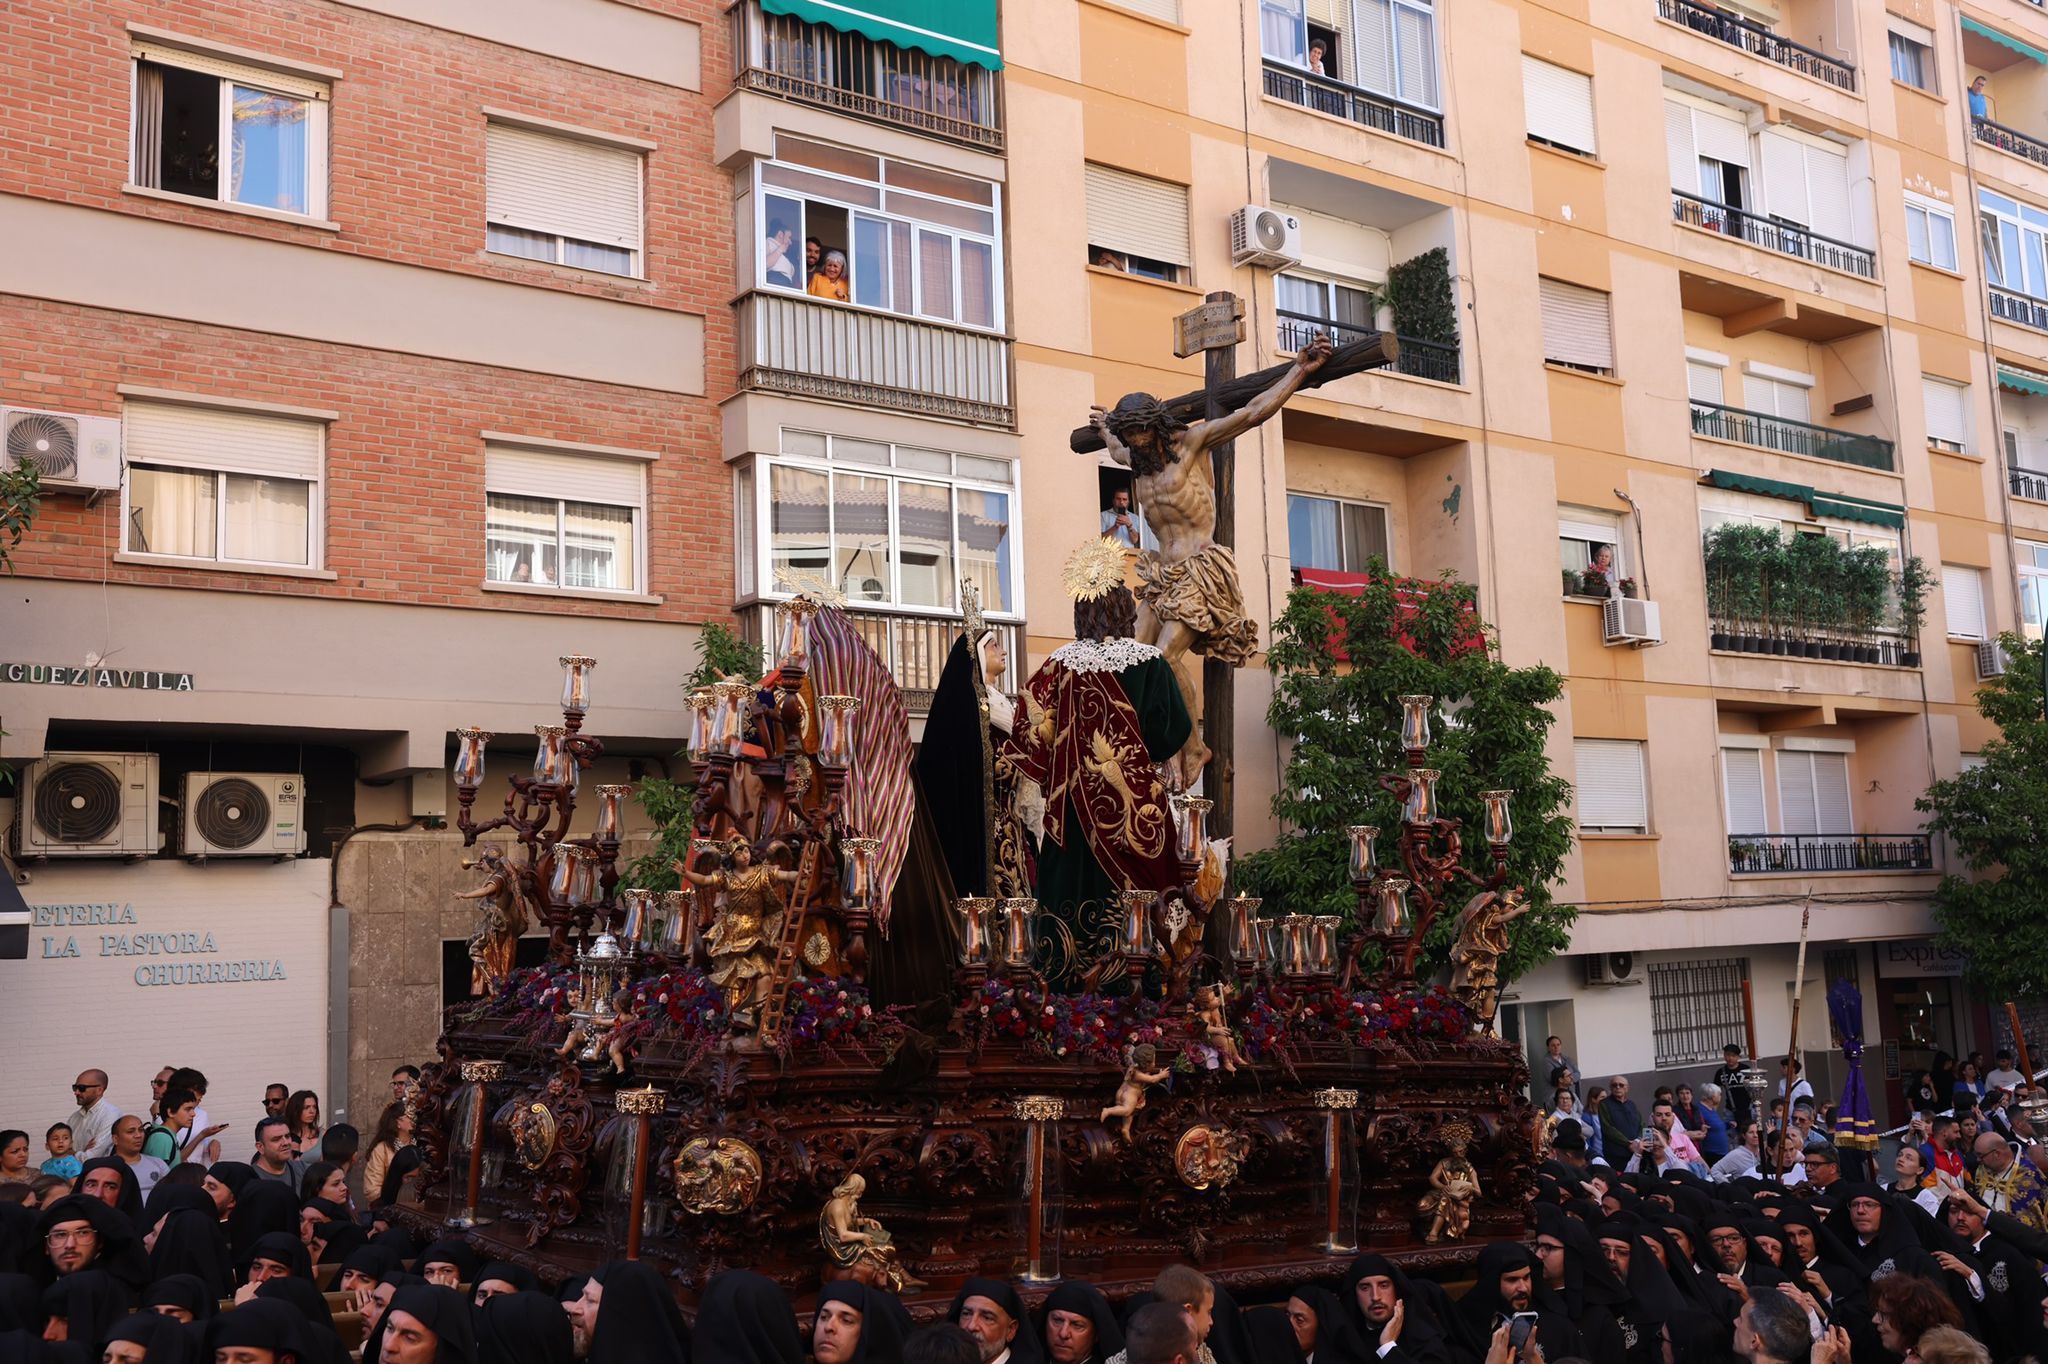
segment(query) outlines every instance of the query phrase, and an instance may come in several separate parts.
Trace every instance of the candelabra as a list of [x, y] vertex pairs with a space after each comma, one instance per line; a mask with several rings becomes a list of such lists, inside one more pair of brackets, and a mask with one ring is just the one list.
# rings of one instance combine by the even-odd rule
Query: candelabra
[[1348, 986], [1355, 977], [1363, 950], [1370, 945], [1380, 949], [1382, 978], [1398, 983], [1413, 980], [1415, 960], [1427, 933], [1460, 884], [1495, 892], [1508, 883], [1507, 855], [1512, 838], [1511, 791], [1493, 790], [1480, 793], [1485, 806], [1484, 831], [1492, 867], [1483, 877], [1463, 865], [1463, 821], [1441, 816], [1436, 788], [1441, 772], [1426, 766], [1431, 738], [1429, 714], [1435, 699], [1422, 694], [1399, 697], [1402, 708], [1401, 738], [1406, 770], [1378, 778], [1379, 786], [1402, 804], [1401, 825], [1390, 866], [1382, 865], [1379, 827], [1363, 825], [1349, 827], [1349, 877], [1358, 899], [1357, 928], [1344, 952], [1343, 981]]
[[[485, 773], [487, 747], [493, 735], [477, 727], [458, 729], [453, 775], [458, 804], [457, 826], [469, 847], [486, 834], [509, 828], [525, 853], [524, 863], [512, 867], [525, 893], [540, 909], [550, 932], [550, 952], [559, 962], [570, 960], [569, 933], [573, 927], [587, 946], [600, 910], [605, 914], [599, 930], [609, 929], [610, 897], [616, 885], [620, 803], [630, 787], [600, 786], [600, 816], [596, 835], [574, 841], [566, 838], [575, 813], [580, 772], [591, 767], [604, 750], [600, 740], [582, 733], [596, 660], [579, 654], [559, 658], [565, 674], [561, 696], [562, 723], [534, 726], [538, 746], [532, 772], [511, 774], [502, 814], [479, 824], [473, 810]], [[569, 848], [581, 848], [593, 861], [578, 877], [564, 874], [564, 862], [577, 863]], [[568, 898], [572, 884], [581, 898]]]

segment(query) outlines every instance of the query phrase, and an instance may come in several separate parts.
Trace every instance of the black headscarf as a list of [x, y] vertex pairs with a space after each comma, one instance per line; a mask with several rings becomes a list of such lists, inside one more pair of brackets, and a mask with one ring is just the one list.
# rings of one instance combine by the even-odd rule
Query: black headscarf
[[121, 1189], [115, 1206], [140, 1232], [144, 1227], [143, 1202], [139, 1180], [131, 1166], [119, 1157], [109, 1155], [86, 1161], [82, 1164], [79, 1176], [73, 1182], [73, 1189], [80, 1189], [87, 1176], [97, 1170], [114, 1170], [121, 1180]]
[[573, 1364], [573, 1340], [568, 1317], [561, 1304], [544, 1293], [523, 1291], [490, 1297], [476, 1313], [475, 1328], [478, 1364]]
[[[96, 1254], [88, 1267], [107, 1271], [132, 1290], [140, 1290], [152, 1277], [147, 1256], [131, 1221], [98, 1198], [75, 1194], [66, 1196], [42, 1210], [37, 1223], [37, 1233], [45, 1237], [57, 1224], [73, 1221], [87, 1221], [96, 1234]], [[54, 1276], [54, 1264], [48, 1264], [46, 1278]]]
[[41, 1259], [39, 1242], [35, 1232], [36, 1216], [34, 1211], [19, 1203], [0, 1204], [0, 1273], [29, 1272], [40, 1264]]
[[291, 1276], [308, 1280], [312, 1279], [312, 1265], [304, 1244], [293, 1233], [273, 1232], [257, 1238], [246, 1256], [239, 1261], [237, 1268], [242, 1281], [246, 1282], [253, 1260], [260, 1258], [285, 1265]]
[[281, 1301], [293, 1307], [312, 1325], [324, 1331], [332, 1332], [334, 1328], [332, 1311], [324, 1295], [311, 1281], [287, 1276], [268, 1280], [259, 1286], [254, 1296], [258, 1299]]
[[894, 1297], [855, 1280], [838, 1280], [823, 1286], [816, 1301], [818, 1309], [831, 1302], [843, 1302], [862, 1315], [860, 1336], [849, 1364], [900, 1364], [907, 1331], [901, 1317], [891, 1309]]
[[[388, 1311], [380, 1315], [376, 1323], [366, 1334], [360, 1356], [363, 1361], [380, 1360], [383, 1329], [389, 1315]], [[395, 1289], [426, 1285], [426, 1281], [418, 1275], [402, 1270], [394, 1270], [379, 1278], [379, 1287], [390, 1285]]]
[[[1283, 1309], [1274, 1307], [1260, 1307], [1244, 1312], [1246, 1332], [1256, 1358], [1262, 1364], [1305, 1364], [1307, 1358], [1295, 1338], [1292, 1325]], [[1317, 1360], [1322, 1360], [1322, 1346], [1318, 1339]]]
[[224, 1295], [213, 1291], [197, 1276], [184, 1273], [166, 1275], [149, 1286], [142, 1300], [142, 1308], [152, 1310], [159, 1306], [173, 1306], [191, 1313], [195, 1322], [203, 1323], [215, 1314], [219, 1301]]
[[298, 1201], [293, 1191], [284, 1184], [273, 1180], [253, 1179], [237, 1194], [235, 1205], [228, 1219], [228, 1232], [231, 1249], [237, 1265], [245, 1265], [257, 1240], [268, 1234], [283, 1233], [297, 1240], [299, 1224]]
[[1090, 1283], [1078, 1280], [1068, 1280], [1055, 1287], [1039, 1309], [1038, 1330], [1044, 1358], [1051, 1357], [1048, 1326], [1051, 1314], [1057, 1310], [1088, 1318], [1094, 1327], [1094, 1341], [1089, 1360], [1099, 1363], [1124, 1350], [1124, 1336], [1113, 1309], [1104, 1294]]
[[427, 1284], [402, 1287], [395, 1293], [386, 1317], [398, 1312], [406, 1312], [435, 1334], [437, 1341], [435, 1364], [475, 1364], [476, 1354], [471, 1305], [458, 1291], [441, 1286]]
[[1561, 1310], [1548, 1309], [1543, 1301], [1541, 1268], [1527, 1248], [1517, 1242], [1494, 1242], [1482, 1248], [1475, 1265], [1475, 1281], [1455, 1309], [1458, 1335], [1466, 1354], [1476, 1360], [1485, 1360], [1490, 1349], [1493, 1333], [1500, 1321], [1516, 1311], [1500, 1292], [1501, 1276], [1519, 1270], [1527, 1270], [1531, 1284], [1530, 1306], [1524, 1310], [1536, 1312], [1538, 1341], [1547, 1358], [1581, 1357], [1585, 1351], [1575, 1326]]
[[692, 1343], [695, 1364], [803, 1364], [805, 1352], [793, 1313], [782, 1291], [767, 1277], [748, 1270], [731, 1270], [712, 1278], [700, 1302]]
[[420, 1166], [422, 1159], [419, 1149], [414, 1145], [407, 1145], [397, 1149], [388, 1162], [380, 1190], [366, 1191], [370, 1198], [372, 1207], [385, 1207], [396, 1201], [402, 1191], [404, 1178]]
[[402, 1267], [403, 1261], [397, 1253], [388, 1247], [373, 1242], [359, 1247], [344, 1258], [336, 1277], [337, 1288], [341, 1277], [351, 1272], [359, 1273], [374, 1281], [386, 1274]]
[[371, 1237], [371, 1244], [389, 1249], [396, 1255], [401, 1263], [413, 1261], [420, 1251], [420, 1242], [409, 1230], [401, 1226], [393, 1226]]
[[589, 1364], [688, 1364], [691, 1358], [690, 1335], [670, 1289], [659, 1272], [643, 1261], [611, 1260], [592, 1275], [602, 1286], [602, 1297], [590, 1341]]
[[484, 1264], [476, 1271], [474, 1279], [470, 1281], [473, 1287], [495, 1280], [509, 1284], [513, 1292], [536, 1292], [539, 1288], [539, 1281], [532, 1272], [521, 1266], [502, 1261], [492, 1261]]
[[933, 695], [915, 765], [957, 896], [991, 895], [990, 836], [986, 823], [989, 772], [985, 764], [986, 722], [981, 709], [980, 669], [973, 642], [965, 632], [956, 636]]
[[145, 1352], [145, 1364], [198, 1364], [200, 1348], [198, 1329], [158, 1313], [146, 1310], [136, 1312], [118, 1321], [110, 1328], [106, 1337], [107, 1345], [117, 1341], [140, 1344]]
[[1432, 1303], [1400, 1269], [1384, 1255], [1369, 1252], [1358, 1255], [1347, 1268], [1340, 1297], [1341, 1306], [1362, 1352], [1374, 1355], [1380, 1343], [1381, 1328], [1368, 1320], [1358, 1303], [1357, 1286], [1367, 1277], [1385, 1277], [1391, 1280], [1398, 1299], [1404, 1306], [1400, 1348], [1420, 1364], [1448, 1364], [1450, 1353], [1449, 1340]]
[[305, 1319], [287, 1302], [253, 1298], [213, 1318], [207, 1330], [205, 1352], [209, 1358], [220, 1348], [236, 1346], [270, 1350], [275, 1354], [278, 1364], [323, 1364], [324, 1354], [308, 1346]]
[[154, 1222], [155, 1242], [149, 1253], [152, 1272], [156, 1278], [185, 1272], [197, 1276], [221, 1297], [231, 1296], [236, 1281], [227, 1237], [218, 1218], [212, 1198], [202, 1189], [190, 1185], [160, 1186], [152, 1191], [149, 1207]]
[[216, 1161], [207, 1167], [207, 1174], [228, 1188], [238, 1203], [246, 1188], [259, 1177], [252, 1164], [243, 1161]]
[[368, 1243], [368, 1230], [354, 1223], [345, 1221], [330, 1221], [316, 1229], [316, 1239], [320, 1247], [317, 1261], [319, 1265], [338, 1265], [357, 1250]]
[[452, 1264], [457, 1270], [458, 1282], [473, 1285], [480, 1260], [464, 1238], [452, 1237], [435, 1241], [420, 1254], [414, 1263], [413, 1272], [424, 1276], [429, 1265], [440, 1263]]
[[[1304, 1285], [1294, 1289], [1290, 1296], [1303, 1302], [1316, 1317], [1314, 1355], [1319, 1364], [1365, 1364], [1368, 1352], [1363, 1350], [1335, 1293], [1319, 1286]], [[1263, 1360], [1266, 1354], [1258, 1350], [1259, 1339], [1255, 1331], [1252, 1336], [1257, 1359]], [[1244, 1313], [1248, 1326], [1260, 1315], [1257, 1311]], [[1282, 1319], [1292, 1340], [1292, 1327], [1282, 1315]]]
[[106, 1335], [112, 1324], [131, 1310], [130, 1291], [110, 1274], [96, 1268], [87, 1268], [59, 1278], [44, 1291], [43, 1304], [46, 1316], [64, 1318], [67, 1323], [67, 1339], [82, 1345], [94, 1360], [101, 1356]]
[[[986, 1277], [970, 1277], [956, 1295], [945, 1318], [957, 1324], [967, 1298], [975, 1296], [984, 1297], [995, 1303], [1011, 1316], [1017, 1325], [1017, 1331], [1009, 1344], [1011, 1364], [1041, 1364], [1040, 1342], [1033, 1331], [1022, 1299], [1013, 1286], [1006, 1281]], [[1233, 1364], [1230, 1360], [1219, 1364]]]
[[15, 1330], [28, 1330], [40, 1333], [44, 1323], [41, 1288], [35, 1279], [24, 1273], [0, 1272], [0, 1332]]

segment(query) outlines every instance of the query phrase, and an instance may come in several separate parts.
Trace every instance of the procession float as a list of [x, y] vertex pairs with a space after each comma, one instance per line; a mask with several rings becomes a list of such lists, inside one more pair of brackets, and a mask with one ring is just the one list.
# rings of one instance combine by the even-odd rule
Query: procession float
[[[660, 1264], [685, 1302], [724, 1267], [767, 1272], [799, 1299], [835, 1277], [888, 1285], [931, 1313], [972, 1274], [1043, 1283], [1083, 1276], [1117, 1296], [1180, 1260], [1246, 1296], [1338, 1274], [1359, 1249], [1381, 1250], [1413, 1272], [1456, 1271], [1481, 1241], [1522, 1231], [1541, 1133], [1519, 1048], [1492, 1035], [1499, 963], [1525, 899], [1508, 874], [1515, 793], [1483, 792], [1483, 829], [1443, 816], [1431, 754], [1436, 697], [1401, 698], [1399, 767], [1379, 782], [1401, 810], [1398, 826], [1347, 829], [1352, 914], [1303, 913], [1226, 890], [1229, 870], [1195, 777], [1216, 767], [1199, 725], [1201, 661], [1243, 664], [1257, 644], [1216, 519], [1215, 447], [1275, 413], [1298, 388], [1387, 360], [1391, 337], [1330, 352], [1324, 343], [1224, 396], [1127, 397], [1075, 434], [1129, 465], [1160, 548], [1140, 554], [1091, 537], [1066, 564], [1077, 636], [1010, 692], [1008, 659], [963, 582], [963, 622], [916, 747], [897, 683], [822, 584], [781, 604], [766, 677], [730, 677], [688, 695], [693, 822], [672, 891], [628, 884], [619, 863], [626, 785], [597, 785], [593, 832], [569, 836], [594, 759], [593, 659], [565, 657], [561, 723], [537, 726], [533, 769], [511, 776], [501, 813], [478, 817], [489, 734], [457, 732], [458, 823], [480, 874], [473, 1001], [450, 1009], [440, 1055], [416, 1095], [423, 1168], [397, 1214], [424, 1227], [465, 1227], [491, 1255], [561, 1276], [623, 1254]], [[1423, 935], [1454, 921], [1449, 986], [1416, 978]], [[513, 945], [542, 927], [548, 961], [515, 970]]]

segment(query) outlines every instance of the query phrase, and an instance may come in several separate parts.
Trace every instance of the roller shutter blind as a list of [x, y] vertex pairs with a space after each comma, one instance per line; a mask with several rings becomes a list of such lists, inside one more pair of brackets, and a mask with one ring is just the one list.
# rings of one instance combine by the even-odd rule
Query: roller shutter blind
[[1946, 632], [1950, 637], [1975, 640], [1982, 640], [1986, 634], [1981, 571], [1975, 567], [1945, 564], [1941, 567], [1945, 607]]
[[1820, 147], [1776, 129], [1765, 129], [1759, 136], [1763, 173], [1763, 203], [1768, 214], [1807, 226], [1816, 232], [1843, 241], [1849, 240], [1851, 221], [1846, 152]]
[[152, 63], [205, 74], [256, 88], [313, 100], [329, 100], [328, 84], [310, 77], [278, 72], [206, 53], [194, 52], [153, 43], [137, 43], [132, 51], [134, 57]]
[[1591, 78], [1524, 54], [1522, 61], [1528, 134], [1544, 141], [1590, 154], [1596, 150]]
[[1727, 832], [1731, 835], [1758, 834], [1769, 832], [1765, 799], [1761, 751], [1754, 749], [1724, 747], [1721, 751], [1726, 805]]
[[1634, 740], [1578, 739], [1574, 741], [1578, 819], [1581, 829], [1647, 832], [1646, 791], [1642, 743]]
[[1692, 113], [1690, 106], [1668, 99], [1664, 105], [1666, 137], [1672, 187], [1684, 193], [1697, 194], [1699, 186], [1698, 154], [1693, 134]]
[[1803, 386], [1752, 373], [1743, 375], [1744, 400], [1743, 405], [1747, 410], [1803, 423], [1810, 420], [1810, 391]]
[[641, 201], [643, 158], [640, 152], [499, 123], [487, 124], [487, 219], [494, 224], [637, 251], [642, 239]]
[[1610, 372], [1614, 364], [1609, 296], [1603, 292], [1547, 278], [1539, 278], [1545, 360]]
[[321, 478], [324, 425], [321, 421], [163, 403], [129, 402], [124, 408], [123, 439], [127, 463], [155, 464], [312, 481]]
[[1157, 19], [1176, 24], [1180, 22], [1180, 9], [1179, 0], [1118, 0], [1124, 7]]
[[1191, 266], [1188, 187], [1089, 162], [1085, 167], [1088, 231], [1091, 244], [1184, 267]]
[[1693, 402], [1719, 405], [1724, 402], [1724, 374], [1723, 367], [1696, 360], [1687, 360], [1687, 382], [1688, 396]]
[[1839, 835], [1853, 832], [1846, 753], [1781, 751], [1777, 755], [1782, 832], [1795, 835]]
[[491, 446], [486, 448], [486, 488], [493, 493], [640, 508], [644, 502], [644, 467], [642, 462], [597, 456], [573, 455], [503, 446]]
[[1923, 393], [1927, 431], [1930, 440], [1944, 442], [1962, 448], [1967, 448], [1968, 418], [1968, 390], [1966, 386], [1923, 375]]

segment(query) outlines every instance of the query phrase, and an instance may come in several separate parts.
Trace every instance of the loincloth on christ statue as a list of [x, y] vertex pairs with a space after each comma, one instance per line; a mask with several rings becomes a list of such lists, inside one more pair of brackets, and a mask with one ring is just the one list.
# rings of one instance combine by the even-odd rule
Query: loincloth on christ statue
[[1192, 649], [1235, 668], [1248, 662], [1259, 647], [1257, 624], [1245, 615], [1234, 554], [1228, 547], [1211, 544], [1188, 558], [1170, 562], [1153, 550], [1138, 555], [1135, 597], [1155, 618], [1185, 624], [1196, 636]]

